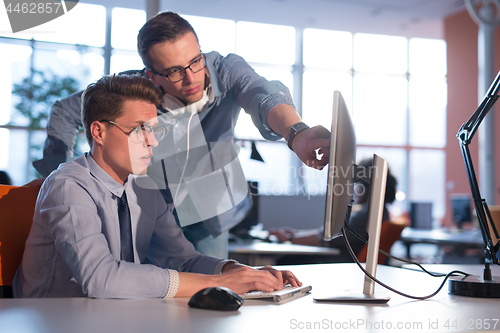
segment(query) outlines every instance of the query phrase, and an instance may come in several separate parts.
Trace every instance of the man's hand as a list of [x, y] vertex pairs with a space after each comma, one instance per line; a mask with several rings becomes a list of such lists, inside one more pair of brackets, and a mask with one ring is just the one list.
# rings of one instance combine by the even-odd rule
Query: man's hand
[[284, 285], [289, 284], [295, 287], [302, 285], [292, 272], [285, 270], [283, 271], [277, 270], [270, 266], [266, 266], [258, 269], [256, 269], [243, 265], [231, 263], [225, 265], [222, 274], [218, 276], [213, 276], [218, 285], [226, 287], [239, 294], [254, 290], [260, 290], [269, 292], [283, 289]]
[[273, 229], [269, 230], [269, 236], [275, 236], [278, 240], [278, 242], [282, 243], [288, 241], [290, 241], [294, 236], [296, 230], [293, 229], [288, 227], [284, 227], [284, 228]]
[[297, 134], [293, 140], [292, 145], [293, 150], [303, 163], [310, 167], [321, 170], [327, 164], [329, 160], [330, 132], [324, 127], [319, 125], [308, 129], [304, 130]]
[[271, 266], [267, 266], [260, 268], [257, 270], [267, 271], [269, 272], [280, 281], [281, 281], [282, 286], [289, 284], [293, 287], [301, 286], [302, 284], [295, 276], [291, 271], [285, 270], [278, 270], [274, 268]]

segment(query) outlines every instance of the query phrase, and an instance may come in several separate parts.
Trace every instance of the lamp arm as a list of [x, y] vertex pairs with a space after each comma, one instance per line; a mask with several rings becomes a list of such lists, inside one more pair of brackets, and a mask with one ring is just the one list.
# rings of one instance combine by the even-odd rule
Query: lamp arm
[[477, 130], [487, 114], [499, 97], [498, 93], [500, 89], [500, 72], [499, 72], [480, 105], [466, 123], [462, 125], [457, 135], [460, 145], [464, 162], [468, 177], [472, 195], [478, 218], [479, 223], [485, 246], [485, 262], [488, 264], [492, 263], [499, 264], [496, 254], [500, 246], [500, 241], [493, 245], [489, 228], [489, 224], [496, 238], [500, 238], [485, 200], [481, 198], [478, 183], [476, 178], [473, 164], [469, 149], [469, 145]]
[[468, 145], [472, 139], [481, 123], [498, 98], [499, 98], [498, 93], [500, 89], [500, 72], [499, 72], [487, 92], [480, 105], [466, 123], [464, 123], [457, 134], [457, 137], [461, 145], [465, 144]]
[[500, 238], [497, 230], [490, 213], [489, 209], [485, 200], [481, 198], [480, 192], [468, 146], [469, 145], [461, 145], [461, 149], [468, 177], [474, 204], [484, 244], [485, 244], [484, 254], [486, 263], [493, 263], [498, 264], [499, 262], [496, 253], [500, 246], [500, 241], [493, 245], [493, 243], [488, 225], [490, 225], [493, 232], [496, 238]]

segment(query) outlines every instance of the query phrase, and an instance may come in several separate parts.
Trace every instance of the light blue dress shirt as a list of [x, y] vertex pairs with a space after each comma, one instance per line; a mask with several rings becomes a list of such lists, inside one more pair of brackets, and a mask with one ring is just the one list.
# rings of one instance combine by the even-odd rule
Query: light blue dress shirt
[[[219, 274], [227, 261], [202, 255], [196, 251], [177, 225], [169, 207], [158, 190], [145, 189], [136, 185], [134, 176], [130, 176], [124, 186], [113, 180], [87, 153], [74, 161], [63, 164], [46, 179], [38, 196], [32, 228], [27, 240], [22, 262], [13, 282], [14, 297], [72, 297], [85, 296], [99, 298], [137, 298], [164, 297], [171, 288], [177, 288], [176, 271], [182, 271], [209, 274]], [[120, 241], [117, 202], [124, 190], [127, 194], [131, 216], [134, 253], [134, 263], [120, 261]]]

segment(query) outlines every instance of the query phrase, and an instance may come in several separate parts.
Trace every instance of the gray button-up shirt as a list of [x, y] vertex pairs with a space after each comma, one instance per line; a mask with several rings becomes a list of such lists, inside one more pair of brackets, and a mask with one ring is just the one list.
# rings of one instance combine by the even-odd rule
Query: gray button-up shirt
[[[226, 261], [201, 255], [185, 237], [176, 223], [166, 202], [158, 190], [145, 189], [136, 185], [134, 176], [130, 176], [124, 186], [113, 180], [92, 158], [88, 153], [74, 161], [63, 164], [45, 180], [38, 196], [32, 228], [27, 240], [22, 262], [13, 282], [14, 297], [73, 297], [84, 296], [100, 298], [133, 298], [164, 297], [170, 288], [177, 288], [171, 270], [213, 274], [219, 274]], [[126, 190], [130, 209], [135, 263], [120, 261], [120, 238], [117, 205], [117, 200], [122, 194]]]

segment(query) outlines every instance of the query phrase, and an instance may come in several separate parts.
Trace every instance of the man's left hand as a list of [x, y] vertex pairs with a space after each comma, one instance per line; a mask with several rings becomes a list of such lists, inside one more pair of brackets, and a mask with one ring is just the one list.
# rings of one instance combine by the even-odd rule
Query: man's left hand
[[265, 266], [258, 269], [259, 270], [263, 270], [268, 271], [281, 282], [282, 286], [289, 284], [293, 287], [301, 286], [302, 284], [295, 276], [291, 271], [285, 270], [278, 270], [274, 268], [271, 266]]

